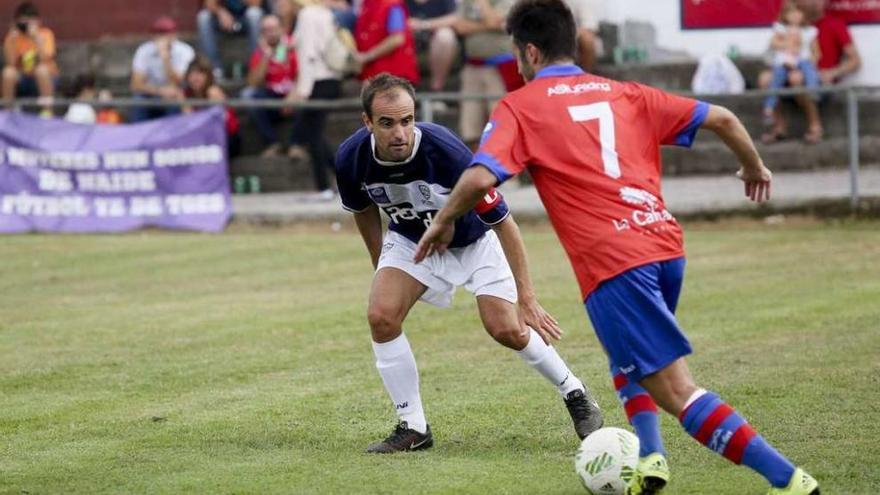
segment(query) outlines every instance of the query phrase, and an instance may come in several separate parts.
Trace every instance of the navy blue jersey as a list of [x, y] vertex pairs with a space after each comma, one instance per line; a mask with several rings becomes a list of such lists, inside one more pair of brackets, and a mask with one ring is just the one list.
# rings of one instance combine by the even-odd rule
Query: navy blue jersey
[[[472, 153], [457, 137], [444, 127], [429, 123], [416, 123], [415, 128], [415, 145], [413, 155], [405, 162], [390, 164], [375, 159], [372, 135], [367, 128], [361, 128], [341, 144], [337, 153], [336, 166], [337, 183], [343, 207], [351, 212], [360, 212], [376, 203], [388, 216], [390, 229], [417, 243], [438, 210], [444, 206], [453, 187], [472, 160]], [[467, 246], [481, 237], [488, 227], [504, 220], [510, 212], [499, 192], [492, 190], [476, 208], [456, 221], [454, 238], [450, 244], [452, 248]]]

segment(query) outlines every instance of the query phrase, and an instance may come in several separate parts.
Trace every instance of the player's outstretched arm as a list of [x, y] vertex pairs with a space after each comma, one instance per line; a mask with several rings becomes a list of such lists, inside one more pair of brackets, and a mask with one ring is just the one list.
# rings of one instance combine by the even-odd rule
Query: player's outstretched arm
[[537, 331], [544, 341], [549, 345], [553, 339], [557, 340], [561, 338], [562, 332], [557, 322], [538, 302], [530, 277], [525, 246], [518, 226], [510, 214], [504, 220], [492, 227], [498, 236], [506, 257], [513, 273], [517, 288], [518, 304], [521, 316], [525, 323]]
[[475, 166], [469, 168], [462, 174], [451, 193], [445, 206], [437, 213], [428, 229], [424, 233], [417, 247], [414, 260], [417, 264], [435, 252], [444, 252], [451, 241], [454, 234], [454, 221], [473, 208], [483, 198], [496, 183], [497, 179], [487, 168], [480, 166]]
[[355, 222], [370, 255], [374, 270], [377, 266], [382, 247], [382, 227], [380, 214], [377, 206], [374, 204], [364, 210], [359, 212], [354, 213]]
[[772, 173], [765, 166], [751, 138], [739, 118], [726, 108], [712, 104], [702, 126], [712, 131], [736, 154], [741, 166], [737, 175], [745, 184], [745, 195], [755, 202], [762, 202], [770, 199], [770, 187], [772, 179]]

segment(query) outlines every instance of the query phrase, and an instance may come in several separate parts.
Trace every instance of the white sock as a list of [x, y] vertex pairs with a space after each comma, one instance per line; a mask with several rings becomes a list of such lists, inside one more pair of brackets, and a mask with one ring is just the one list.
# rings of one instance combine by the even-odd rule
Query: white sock
[[700, 388], [695, 391], [686, 402], [682, 409], [685, 410], [692, 404], [701, 397], [708, 392], [704, 389]]
[[419, 391], [419, 377], [415, 359], [408, 341], [402, 332], [396, 339], [385, 343], [372, 343], [373, 350], [376, 357], [376, 366], [400, 419], [408, 423], [408, 427], [422, 433], [426, 432], [427, 426]]
[[535, 330], [529, 328], [530, 334], [528, 343], [525, 348], [517, 352], [522, 359], [554, 385], [563, 397], [574, 390], [585, 388], [580, 380], [573, 375], [565, 363], [552, 346], [547, 345]]

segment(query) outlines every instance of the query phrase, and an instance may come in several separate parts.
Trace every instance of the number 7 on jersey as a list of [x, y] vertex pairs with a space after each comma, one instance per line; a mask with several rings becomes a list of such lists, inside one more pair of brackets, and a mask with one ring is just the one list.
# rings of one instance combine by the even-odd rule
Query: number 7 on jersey
[[599, 119], [599, 137], [601, 146], [603, 166], [605, 174], [615, 179], [621, 178], [621, 174], [616, 145], [614, 118], [612, 110], [609, 102], [605, 101], [586, 105], [570, 106], [568, 110], [571, 117], [575, 122], [582, 122]]

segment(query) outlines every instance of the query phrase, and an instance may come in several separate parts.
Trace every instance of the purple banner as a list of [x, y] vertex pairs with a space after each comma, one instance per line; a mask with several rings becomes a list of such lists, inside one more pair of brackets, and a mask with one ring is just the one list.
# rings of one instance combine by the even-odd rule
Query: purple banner
[[18, 112], [0, 112], [0, 233], [40, 232], [116, 232], [148, 227], [197, 230], [215, 232], [223, 230], [231, 215], [231, 208], [223, 108], [216, 107], [207, 110], [130, 125], [80, 125], [57, 119], [43, 119]]

